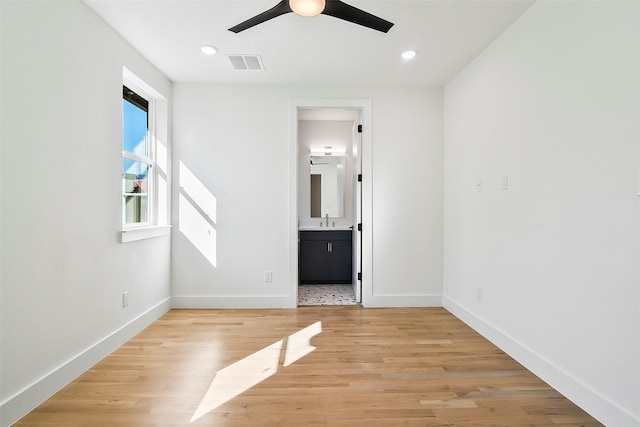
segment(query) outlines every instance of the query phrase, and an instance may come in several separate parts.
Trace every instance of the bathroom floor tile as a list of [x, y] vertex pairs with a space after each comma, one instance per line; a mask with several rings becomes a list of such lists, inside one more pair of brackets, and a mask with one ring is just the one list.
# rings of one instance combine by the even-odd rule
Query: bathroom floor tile
[[357, 305], [352, 284], [342, 285], [321, 285], [299, 285], [298, 290], [298, 306], [321, 305]]

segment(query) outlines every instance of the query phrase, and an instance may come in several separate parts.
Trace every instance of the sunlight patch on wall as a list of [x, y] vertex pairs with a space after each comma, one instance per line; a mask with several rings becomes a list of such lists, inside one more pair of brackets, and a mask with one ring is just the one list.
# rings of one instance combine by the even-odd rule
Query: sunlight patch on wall
[[180, 189], [179, 200], [179, 230], [213, 266], [217, 267], [217, 243], [216, 232], [217, 202], [215, 197], [202, 183], [184, 164], [180, 161], [179, 176], [179, 185]]
[[181, 191], [185, 193], [210, 221], [214, 224], [216, 223], [217, 207], [217, 202], [215, 197], [196, 176], [192, 173], [190, 169], [185, 166], [184, 163], [180, 162], [180, 168], [179, 172], [180, 176], [180, 184]]

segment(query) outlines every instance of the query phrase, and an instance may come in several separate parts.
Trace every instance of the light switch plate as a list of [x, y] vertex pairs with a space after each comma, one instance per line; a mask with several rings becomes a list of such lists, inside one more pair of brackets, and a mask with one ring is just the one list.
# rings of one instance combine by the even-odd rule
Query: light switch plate
[[508, 190], [509, 186], [509, 175], [507, 174], [503, 174], [505, 175], [502, 175], [501, 185], [501, 189], [504, 190]]

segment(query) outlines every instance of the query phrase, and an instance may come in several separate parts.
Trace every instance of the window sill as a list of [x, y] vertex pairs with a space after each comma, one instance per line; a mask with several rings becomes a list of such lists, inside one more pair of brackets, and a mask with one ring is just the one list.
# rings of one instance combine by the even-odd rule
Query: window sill
[[160, 225], [156, 226], [152, 226], [136, 228], [121, 230], [120, 235], [120, 243], [126, 243], [146, 239], [164, 236], [169, 235], [171, 230], [171, 225]]

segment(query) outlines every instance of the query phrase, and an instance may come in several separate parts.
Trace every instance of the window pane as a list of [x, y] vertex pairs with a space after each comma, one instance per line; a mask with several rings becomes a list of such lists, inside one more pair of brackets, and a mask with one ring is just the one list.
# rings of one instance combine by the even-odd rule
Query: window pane
[[150, 169], [150, 165], [143, 162], [127, 159], [123, 159], [123, 196], [125, 224], [140, 223], [149, 222], [148, 191], [148, 178]]
[[147, 125], [148, 121], [147, 114], [145, 110], [123, 98], [123, 146], [122, 150], [127, 152], [134, 153], [142, 157], [148, 157]]

